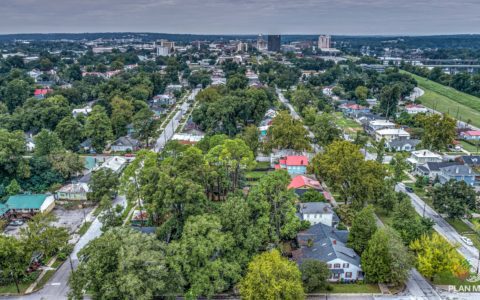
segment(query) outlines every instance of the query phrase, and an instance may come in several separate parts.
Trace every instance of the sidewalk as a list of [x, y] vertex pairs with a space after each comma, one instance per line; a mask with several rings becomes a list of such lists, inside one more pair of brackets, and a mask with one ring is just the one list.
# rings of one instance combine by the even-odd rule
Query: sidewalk
[[27, 294], [28, 294], [32, 293], [38, 284], [49, 270], [52, 270], [51, 266], [54, 264], [57, 258], [55, 255], [49, 262], [46, 267], [43, 268], [41, 273], [35, 281], [26, 289], [24, 293]]

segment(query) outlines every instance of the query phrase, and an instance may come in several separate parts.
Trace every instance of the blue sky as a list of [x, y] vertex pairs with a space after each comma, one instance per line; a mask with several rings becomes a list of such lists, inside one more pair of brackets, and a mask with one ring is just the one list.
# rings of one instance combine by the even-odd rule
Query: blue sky
[[468, 33], [479, 33], [480, 23], [480, 0], [300, 0], [126, 0], [2, 0], [0, 11], [0, 33], [91, 32], [116, 32], [125, 31], [179, 33], [236, 34], [276, 33], [289, 34], [316, 34], [320, 33], [361, 35], [370, 34], [405, 34], [414, 35]]

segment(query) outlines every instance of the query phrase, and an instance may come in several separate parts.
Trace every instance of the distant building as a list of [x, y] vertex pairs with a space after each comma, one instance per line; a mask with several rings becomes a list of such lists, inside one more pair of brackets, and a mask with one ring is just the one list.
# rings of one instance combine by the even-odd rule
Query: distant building
[[425, 164], [429, 162], [442, 162], [443, 160], [442, 156], [438, 154], [432, 152], [428, 150], [418, 150], [412, 152], [411, 157], [410, 157], [406, 160], [415, 166]]
[[465, 165], [456, 165], [452, 166], [445, 167], [440, 169], [439, 176], [439, 181], [443, 184], [451, 180], [459, 181], [463, 181], [470, 186], [474, 186], [476, 182], [476, 178], [477, 174], [469, 166]]
[[480, 141], [480, 130], [469, 130], [471, 131], [466, 131], [461, 133], [460, 136], [463, 139], [471, 141]]
[[156, 52], [157, 56], [167, 56], [171, 53], [169, 53], [169, 49], [166, 47], [159, 46], [157, 47], [156, 48]]
[[64, 186], [58, 190], [56, 194], [56, 198], [59, 200], [73, 200], [86, 201], [87, 199], [87, 194], [90, 190], [88, 184], [86, 183], [72, 183]]
[[13, 195], [9, 197], [5, 204], [6, 209], [10, 210], [9, 214], [15, 218], [29, 218], [38, 213], [48, 213], [54, 208], [55, 204], [54, 196], [45, 194], [25, 194], [23, 195]]
[[311, 225], [315, 225], [320, 223], [332, 227], [336, 227], [340, 221], [338, 217], [334, 211], [333, 211], [332, 207], [329, 203], [321, 202], [308, 202], [304, 203], [300, 203], [298, 206], [298, 213], [301, 220], [309, 221]]
[[124, 136], [119, 138], [111, 144], [111, 150], [115, 152], [117, 152], [136, 151], [140, 149], [140, 142], [137, 140], [128, 136]]
[[281, 36], [279, 35], [268, 35], [268, 43], [267, 45], [268, 51], [275, 52], [280, 52], [281, 46]]
[[330, 49], [331, 47], [331, 39], [330, 35], [320, 35], [318, 41], [318, 48], [321, 49]]
[[395, 140], [403, 140], [408, 139], [410, 138], [410, 134], [404, 130], [399, 128], [395, 128], [391, 129], [381, 129], [376, 131], [375, 134], [375, 138], [377, 142], [383, 139], [387, 142], [389, 142]]
[[94, 47], [93, 49], [92, 47], [92, 52], [96, 54], [106, 53], [110, 53], [114, 50], [113, 49], [112, 47]]
[[257, 44], [256, 46], [258, 51], [264, 51], [268, 49], [268, 47], [267, 43], [261, 34], [260, 34], [257, 39]]
[[427, 113], [428, 111], [428, 109], [422, 105], [414, 104], [410, 104], [405, 106], [405, 111], [409, 114]]

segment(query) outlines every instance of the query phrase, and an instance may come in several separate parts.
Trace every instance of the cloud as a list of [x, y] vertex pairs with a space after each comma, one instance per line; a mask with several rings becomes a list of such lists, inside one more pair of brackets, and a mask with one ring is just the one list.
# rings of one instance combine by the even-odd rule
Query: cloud
[[0, 33], [35, 32], [91, 32], [114, 31], [137, 31], [183, 33], [257, 33], [261, 32], [294, 33], [369, 34], [429, 34], [452, 33], [475, 33], [480, 27], [480, 2], [475, 0], [402, 0], [236, 0], [64, 0], [3, 0], [0, 12]]

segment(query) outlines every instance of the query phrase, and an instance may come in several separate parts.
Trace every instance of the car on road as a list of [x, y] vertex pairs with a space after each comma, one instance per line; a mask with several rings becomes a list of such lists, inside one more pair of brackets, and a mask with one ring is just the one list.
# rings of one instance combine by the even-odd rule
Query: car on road
[[461, 236], [461, 240], [466, 244], [469, 246], [473, 246], [473, 243], [470, 238], [463, 236]]
[[411, 193], [415, 192], [412, 190], [414, 189], [408, 186], [405, 187], [406, 192]]
[[22, 220], [14, 220], [10, 222], [9, 225], [12, 226], [20, 226], [24, 224], [24, 221]]

